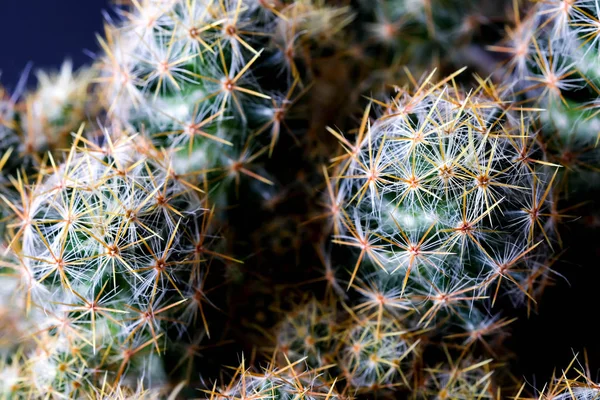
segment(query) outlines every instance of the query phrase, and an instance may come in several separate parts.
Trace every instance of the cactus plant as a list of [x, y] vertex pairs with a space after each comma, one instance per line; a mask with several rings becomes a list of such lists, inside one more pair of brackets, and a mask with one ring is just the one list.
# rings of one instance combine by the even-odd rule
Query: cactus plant
[[346, 158], [337, 165], [340, 190], [345, 199], [345, 229], [333, 242], [360, 249], [350, 283], [362, 269], [367, 276], [372, 269], [369, 265], [392, 274], [402, 274], [401, 292], [427, 292], [435, 305], [437, 296], [449, 296], [453, 293], [441, 289], [453, 287], [456, 293], [489, 293], [491, 288], [494, 298], [502, 284], [514, 285], [524, 291], [523, 282], [529, 269], [536, 270], [536, 264], [527, 261], [535, 251], [551, 249], [553, 245], [552, 186], [555, 173], [534, 141], [534, 134], [527, 131], [525, 112], [509, 105], [504, 108], [486, 95], [485, 85], [468, 94], [442, 83], [435, 85], [426, 80], [414, 92], [402, 91], [388, 104], [379, 118], [371, 123], [366, 111], [356, 143], [351, 144], [336, 131], [346, 149]]
[[573, 186], [594, 187], [597, 183], [595, 168], [598, 158], [596, 147], [598, 140], [598, 122], [596, 108], [598, 94], [596, 34], [593, 27], [598, 19], [598, 3], [594, 1], [569, 1], [535, 2], [531, 1], [522, 16], [520, 11], [516, 10], [513, 25], [504, 41], [491, 49], [508, 55], [506, 66], [502, 71], [506, 78], [514, 83], [514, 94], [539, 107], [546, 109], [540, 115], [540, 124], [550, 155], [556, 162], [565, 166], [564, 174], [574, 181]]
[[160, 362], [155, 356], [162, 354], [172, 330], [185, 329], [185, 322], [181, 318], [184, 304], [189, 300], [190, 289], [203, 272], [204, 261], [194, 257], [195, 245], [206, 208], [200, 193], [190, 188], [174, 175], [165, 160], [155, 155], [140, 153], [133, 137], [122, 136], [114, 143], [107, 134], [99, 139], [104, 143], [100, 144], [81, 138], [81, 131], [64, 163], [52, 166], [53, 171], [31, 191], [32, 200], [27, 224], [22, 227], [18, 244], [13, 247], [24, 263], [29, 301], [28, 307], [42, 311], [46, 316], [35, 335], [45, 346], [27, 360], [45, 373], [36, 382], [39, 391], [49, 386], [59, 393], [78, 393], [86, 387], [85, 381], [95, 382], [103, 371], [110, 372], [109, 379], [118, 382], [130, 374], [130, 379], [160, 379]]

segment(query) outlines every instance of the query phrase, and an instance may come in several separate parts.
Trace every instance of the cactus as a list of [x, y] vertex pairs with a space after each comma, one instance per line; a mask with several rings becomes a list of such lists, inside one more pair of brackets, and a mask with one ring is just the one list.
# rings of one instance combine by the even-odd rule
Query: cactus
[[89, 382], [97, 382], [105, 370], [111, 381], [164, 379], [158, 356], [165, 352], [165, 343], [177, 336], [177, 330], [185, 330], [186, 322], [181, 319], [183, 311], [194, 311], [184, 307], [204, 269], [204, 261], [194, 256], [206, 205], [201, 194], [175, 176], [167, 161], [154, 154], [142, 153], [135, 143], [136, 138], [123, 136], [113, 143], [107, 133], [99, 139], [102, 145], [82, 138], [81, 131], [64, 163], [55, 165], [45, 179], [32, 189], [28, 221], [19, 232], [19, 245], [15, 250], [24, 263], [30, 308], [42, 311], [46, 316], [34, 336], [43, 346], [32, 355], [28, 355], [26, 365], [32, 364], [35, 387], [41, 392], [49, 388], [58, 393], [81, 393]]
[[302, 359], [304, 364], [317, 369], [330, 364], [336, 336], [339, 328], [337, 325], [340, 318], [333, 305], [324, 304], [313, 298], [286, 315], [274, 330], [275, 342], [275, 348], [288, 360], [294, 362]]
[[359, 320], [349, 325], [343, 333], [337, 353], [338, 358], [337, 363], [338, 367], [342, 369], [342, 376], [346, 377], [349, 384], [359, 392], [374, 393], [384, 390], [394, 390], [410, 386], [411, 361], [419, 341], [413, 341], [410, 337], [410, 332], [395, 319], [384, 317], [380, 319], [369, 319]]
[[[3, 88], [0, 85], [0, 153], [2, 154], [0, 164], [0, 171], [6, 171], [8, 167], [12, 167], [12, 163], [10, 157], [12, 152], [19, 147], [19, 138], [16, 131], [16, 117], [15, 104], [14, 100], [10, 98]], [[5, 181], [5, 175], [2, 173], [2, 181]]]
[[0, 151], [3, 157], [0, 165], [6, 174], [14, 174], [16, 169], [24, 169], [33, 174], [48, 152], [55, 152], [69, 147], [72, 131], [77, 130], [81, 124], [94, 117], [98, 112], [97, 107], [90, 105], [89, 90], [94, 71], [88, 68], [82, 68], [74, 73], [71, 61], [65, 61], [58, 73], [49, 73], [43, 70], [36, 71], [37, 81], [37, 89], [30, 91], [18, 92], [9, 97], [0, 87]]
[[[182, 156], [174, 161], [178, 173], [184, 173], [222, 167], [224, 160], [214, 158], [215, 154], [229, 151], [221, 147], [211, 150], [215, 145], [242, 146], [247, 133], [246, 126], [259, 114], [253, 110], [268, 106], [269, 96], [258, 91], [255, 81], [252, 77], [253, 66], [261, 56], [260, 49], [253, 49], [254, 39], [261, 32], [247, 23], [253, 11], [240, 1], [223, 3], [223, 7], [199, 1], [174, 3], [165, 5], [146, 0], [128, 14], [121, 26], [112, 26], [107, 29], [107, 38], [100, 41], [106, 53], [99, 65], [109, 112], [137, 130], [143, 131], [158, 144], [175, 149]], [[198, 161], [198, 165], [187, 165], [191, 161]]]
[[540, 122], [547, 150], [553, 161], [565, 166], [563, 180], [574, 181], [565, 188], [596, 187], [598, 180], [595, 172], [598, 161], [598, 121], [596, 109], [598, 95], [597, 56], [597, 42], [593, 27], [598, 19], [598, 4], [594, 1], [568, 1], [536, 2], [526, 2], [527, 7], [522, 17], [517, 9], [513, 25], [504, 41], [491, 49], [509, 55], [503, 73], [506, 79], [514, 83], [515, 95], [546, 110], [540, 113]]
[[71, 132], [77, 130], [81, 124], [92, 118], [95, 114], [94, 106], [90, 102], [90, 87], [95, 71], [89, 68], [82, 68], [73, 72], [73, 64], [67, 60], [62, 65], [59, 71], [55, 73], [48, 73], [43, 70], [36, 71], [37, 89], [25, 95], [22, 101], [24, 110], [19, 117], [20, 121], [20, 128], [23, 133], [26, 151], [32, 153], [44, 154], [48, 150], [66, 149], [70, 144]]
[[448, 398], [457, 399], [468, 399], [472, 398], [489, 399], [493, 399], [500, 398], [493, 380], [495, 371], [489, 360], [478, 361], [470, 359], [461, 360], [459, 365], [439, 365], [433, 368], [427, 370], [428, 375], [426, 379], [425, 387], [422, 394], [423, 398], [435, 398], [444, 399]]
[[[267, 151], [271, 155], [282, 131], [290, 129], [282, 125], [283, 119], [305, 84], [297, 56], [303, 43], [321, 32], [328, 21], [319, 21], [328, 14], [334, 22], [338, 17], [335, 12], [322, 11], [310, 2], [285, 5], [238, 0], [230, 1], [177, 1], [166, 4], [147, 0], [135, 7], [122, 22], [108, 27], [106, 38], [100, 40], [105, 53], [98, 64], [108, 111], [137, 131], [145, 132], [156, 145], [164, 147], [173, 153], [173, 167], [177, 173], [196, 176], [208, 173], [216, 181], [233, 177], [238, 188], [240, 175], [272, 186], [270, 178], [254, 168], [255, 160]], [[276, 75], [276, 80], [266, 81]], [[265, 133], [271, 137], [265, 140]]]
[[503, 108], [486, 94], [484, 85], [469, 94], [442, 84], [433, 85], [426, 80], [414, 92], [402, 91], [386, 106], [383, 114], [371, 124], [366, 111], [356, 143], [352, 144], [338, 133], [334, 132], [345, 145], [346, 155], [337, 166], [340, 190], [345, 200], [345, 229], [333, 242], [360, 249], [350, 283], [361, 270], [366, 277], [374, 267], [392, 274], [402, 274], [401, 293], [428, 293], [435, 310], [436, 302], [453, 293], [442, 288], [453, 288], [458, 294], [492, 292], [495, 300], [499, 286], [514, 285], [522, 290], [527, 271], [537, 269], [536, 265], [528, 261], [535, 251], [552, 249], [554, 220], [551, 211], [553, 172], [540, 149], [535, 144], [533, 134], [524, 129], [527, 116], [510, 106]]
[[333, 386], [321, 381], [318, 375], [308, 370], [297, 373], [291, 372], [297, 364], [301, 364], [302, 360], [290, 364], [284, 368], [278, 369], [273, 365], [269, 365], [260, 372], [253, 372], [245, 367], [245, 361], [243, 359], [227, 385], [216, 386], [211, 390], [206, 392], [214, 399], [226, 399], [250, 397], [255, 398], [277, 398], [286, 399], [305, 398], [309, 400], [324, 398], [336, 399], [341, 397], [335, 390]]
[[409, 1], [386, 0], [375, 3], [375, 7], [365, 1], [360, 2], [363, 12], [371, 11], [375, 20], [369, 23], [366, 28], [374, 42], [392, 49], [391, 54], [399, 65], [406, 64], [427, 69], [438, 64], [450, 62], [452, 64], [458, 62], [458, 55], [464, 55], [463, 47], [473, 46], [474, 36], [481, 36], [480, 27], [487, 24], [501, 13], [503, 2], [480, 1], [482, 2], [437, 0]]
[[[589, 365], [586, 352], [585, 357], [585, 364], [580, 361], [577, 354], [566, 367], [559, 372], [554, 371], [551, 380], [542, 387], [534, 387], [534, 394], [535, 398], [548, 398], [563, 400], [577, 400], [598, 398], [600, 394], [600, 390], [599, 386], [591, 376]], [[525, 390], [520, 391], [524, 393], [517, 398], [523, 400], [534, 398], [525, 392]], [[573, 374], [571, 371], [577, 372]]]

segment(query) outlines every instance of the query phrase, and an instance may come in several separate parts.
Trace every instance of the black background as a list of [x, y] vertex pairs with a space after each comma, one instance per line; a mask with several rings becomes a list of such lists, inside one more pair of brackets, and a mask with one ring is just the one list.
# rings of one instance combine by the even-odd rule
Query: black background
[[[559, 278], [557, 286], [547, 291], [540, 305], [540, 313], [527, 318], [524, 311], [519, 312], [520, 321], [513, 325], [510, 347], [519, 355], [513, 369], [519, 377], [525, 376], [529, 382], [536, 381], [539, 388], [548, 380], [554, 367], [562, 368], [568, 364], [573, 354], [587, 348], [594, 369], [600, 366], [600, 271], [598, 234], [580, 222], [569, 222], [562, 228], [567, 249], [565, 256], [557, 268], [569, 282]], [[95, 33], [102, 33], [103, 16], [102, 12], [110, 9], [109, 1], [103, 0], [0, 0], [0, 82], [9, 89], [14, 88], [28, 62], [33, 62], [33, 68], [58, 69], [65, 58], [70, 58], [76, 66], [91, 62], [93, 53], [98, 49]], [[504, 316], [512, 316], [515, 310], [506, 310]], [[588, 212], [595, 207], [587, 205]], [[34, 83], [34, 79], [30, 76], [29, 83]]]
[[98, 47], [95, 34], [102, 33], [103, 25], [102, 11], [110, 9], [109, 1], [105, 0], [0, 0], [0, 71], [2, 71], [0, 82], [9, 89], [14, 88], [28, 62], [33, 62], [33, 68], [59, 68], [64, 58], [70, 58], [76, 66], [91, 62], [91, 57], [85, 51], [96, 51]]

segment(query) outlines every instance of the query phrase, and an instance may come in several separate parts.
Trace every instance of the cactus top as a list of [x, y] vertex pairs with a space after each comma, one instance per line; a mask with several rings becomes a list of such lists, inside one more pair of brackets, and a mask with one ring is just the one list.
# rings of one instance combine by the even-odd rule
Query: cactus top
[[[404, 274], [402, 291], [407, 287], [466, 286], [485, 288], [506, 278], [524, 291], [520, 283], [528, 274], [521, 264], [526, 261], [530, 252], [542, 243], [551, 246], [549, 230], [552, 223], [550, 216], [552, 170], [543, 160], [536, 160], [540, 155], [535, 143], [535, 136], [528, 128], [526, 112], [489, 98], [481, 88], [471, 93], [465, 93], [450, 86], [430, 85], [426, 83], [414, 94], [402, 91], [387, 107], [386, 113], [371, 123], [365, 118], [355, 145], [346, 146], [347, 157], [338, 166], [339, 190], [345, 199], [345, 230], [335, 241], [361, 250], [352, 279], [364, 259], [388, 272]], [[429, 296], [435, 297], [432, 289]]]

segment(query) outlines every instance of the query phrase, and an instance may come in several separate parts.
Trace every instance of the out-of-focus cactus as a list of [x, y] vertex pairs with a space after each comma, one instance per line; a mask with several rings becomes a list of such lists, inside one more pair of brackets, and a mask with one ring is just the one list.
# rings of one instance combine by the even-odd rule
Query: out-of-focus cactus
[[[487, 76], [494, 72], [495, 60], [491, 54], [484, 49], [486, 45], [493, 44], [496, 37], [496, 24], [504, 20], [505, 8], [510, 5], [510, 1], [490, 1], [418, 0], [414, 1], [394, 0], [361, 0], [352, 3], [356, 18], [344, 29], [345, 34], [334, 46], [335, 55], [327, 60], [335, 66], [331, 69], [343, 77], [342, 72], [349, 71], [352, 77], [339, 82], [353, 111], [359, 102], [360, 96], [365, 94], [380, 99], [389, 95], [390, 82], [411, 82], [412, 78], [404, 73], [408, 68], [412, 72], [433, 71], [439, 79], [454, 70], [466, 66], [472, 67]], [[340, 123], [344, 120], [339, 120], [332, 123]]]
[[337, 364], [350, 386], [360, 393], [374, 393], [387, 390], [396, 390], [410, 387], [410, 383], [415, 349], [420, 342], [411, 338], [411, 332], [396, 319], [385, 315], [380, 318], [362, 318], [349, 324], [346, 329], [341, 335], [337, 352]]
[[11, 99], [7, 92], [0, 86], [0, 171], [4, 171], [0, 176], [0, 183], [4, 184], [6, 180], [6, 171], [13, 166], [12, 160], [8, 160], [12, 152], [18, 150], [20, 144], [17, 132], [17, 127], [15, 105], [14, 99]]
[[290, 362], [302, 364], [295, 364], [301, 371], [304, 365], [314, 370], [319, 371], [330, 380], [336, 379], [343, 383], [349, 393], [391, 393], [395, 390], [405, 390], [409, 388], [413, 373], [415, 355], [420, 351], [418, 334], [411, 328], [415, 321], [410, 312], [391, 314], [385, 309], [374, 310], [367, 304], [358, 304], [353, 310], [333, 297], [325, 301], [320, 301], [313, 298], [286, 314], [282, 321], [276, 325], [271, 335], [276, 354], [281, 351], [276, 360], [279, 366], [283, 368]]
[[[26, 315], [26, 297], [22, 295], [23, 287], [22, 271], [19, 264], [8, 255], [0, 257], [0, 356], [11, 360], [18, 347], [23, 347], [26, 341], [25, 337], [30, 327], [29, 321]], [[0, 250], [3, 255], [6, 251], [5, 246], [1, 245]]]
[[429, 0], [416, 1], [380, 0], [374, 4], [367, 1], [359, 1], [361, 11], [372, 14], [374, 19], [366, 28], [372, 42], [385, 46], [395, 65], [408, 65], [414, 68], [428, 69], [448, 63], [464, 65], [465, 61], [470, 62], [475, 60], [461, 57], [465, 55], [464, 49], [472, 45], [473, 37], [481, 35], [480, 26], [492, 24], [502, 13], [505, 2], [483, 1], [479, 2], [467, 1]]
[[286, 313], [284, 318], [275, 328], [273, 333], [276, 350], [288, 360], [294, 362], [302, 359], [307, 366], [317, 369], [332, 363], [334, 344], [339, 333], [340, 315], [333, 304], [323, 303], [313, 298], [306, 303], [291, 311]]
[[[11, 97], [0, 88], [0, 152], [8, 158], [3, 161], [4, 174], [13, 174], [15, 169], [26, 168], [33, 172], [32, 165], [39, 165], [49, 151], [54, 152], [68, 148], [70, 144], [71, 132], [77, 130], [80, 125], [96, 115], [98, 108], [90, 99], [90, 85], [95, 71], [85, 66], [74, 72], [71, 62], [65, 61], [58, 73], [48, 73], [41, 70], [37, 72], [37, 86], [35, 90], [14, 93]], [[9, 160], [7, 152], [9, 146], [12, 154]]]
[[37, 88], [25, 94], [20, 104], [19, 125], [23, 139], [25, 154], [38, 154], [42, 155], [49, 150], [67, 149], [70, 144], [71, 132], [76, 131], [80, 125], [93, 118], [98, 106], [94, 104], [91, 94], [91, 84], [95, 71], [86, 66], [74, 72], [71, 61], [65, 61], [58, 72], [49, 73], [43, 70], [36, 71]]

